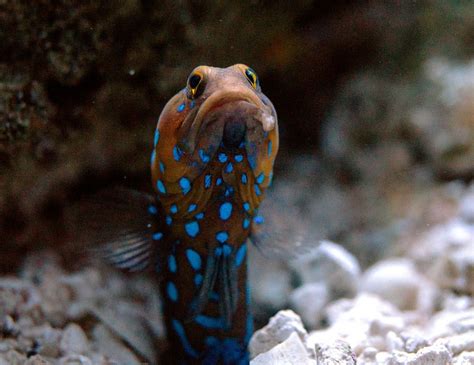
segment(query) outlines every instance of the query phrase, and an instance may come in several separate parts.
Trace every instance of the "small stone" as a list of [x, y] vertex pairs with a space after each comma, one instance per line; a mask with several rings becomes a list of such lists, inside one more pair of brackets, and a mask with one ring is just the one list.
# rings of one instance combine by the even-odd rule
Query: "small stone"
[[333, 299], [344, 297], [351, 297], [355, 295], [358, 290], [358, 286], [360, 274], [360, 267], [356, 258], [340, 245], [329, 241], [323, 241], [315, 250], [292, 263], [293, 268], [300, 276], [304, 283], [311, 283], [318, 282], [325, 283], [330, 291]]
[[340, 364], [349, 365], [356, 365], [356, 359], [355, 355], [348, 344], [342, 340], [338, 340], [332, 343], [318, 344], [316, 346], [316, 360], [317, 364], [326, 365], [336, 365]]
[[389, 331], [386, 336], [386, 340], [387, 348], [390, 352], [395, 350], [399, 351], [403, 351], [404, 349], [404, 342], [395, 332], [391, 331]]
[[400, 337], [404, 342], [404, 351], [411, 353], [414, 353], [418, 351], [424, 347], [428, 346], [428, 341], [419, 335], [420, 334], [409, 332], [402, 332], [400, 333]]
[[360, 294], [354, 299], [341, 299], [329, 305], [326, 309], [327, 318], [329, 325], [328, 329], [320, 331], [313, 331], [309, 336], [307, 342], [307, 346], [313, 346], [320, 342], [325, 342], [329, 340], [341, 339], [348, 343], [358, 357], [367, 346], [376, 347], [380, 351], [385, 350], [385, 337], [387, 333], [391, 331], [399, 333], [405, 328], [407, 324], [402, 314], [392, 305], [370, 294]]
[[86, 335], [80, 326], [76, 325], [78, 324], [70, 323], [65, 329], [62, 335], [59, 346], [62, 354], [82, 354], [86, 353], [89, 349], [89, 342]]
[[425, 327], [425, 332], [430, 340], [435, 340], [439, 338], [451, 336], [457, 334], [466, 333], [474, 330], [474, 308], [470, 309], [464, 310], [450, 310], [448, 309], [440, 312], [431, 318], [429, 325]]
[[304, 344], [307, 337], [307, 333], [299, 316], [291, 310], [284, 310], [279, 312], [269, 320], [269, 322], [265, 327], [255, 332], [250, 341], [249, 348], [251, 358], [253, 358], [260, 354], [264, 353], [286, 340], [292, 333], [296, 333]]
[[376, 354], [377, 356], [378, 351], [376, 348], [372, 347], [368, 347], [363, 350], [362, 354], [358, 357], [357, 362], [357, 364], [370, 364], [375, 363], [376, 359]]
[[318, 327], [323, 315], [324, 308], [328, 301], [329, 297], [328, 290], [325, 284], [321, 283], [307, 283], [296, 289], [290, 294], [290, 305], [293, 310], [301, 316], [301, 318], [307, 327], [314, 329]]
[[27, 359], [26, 356], [14, 350], [10, 350], [2, 356], [4, 357], [4, 358], [9, 365], [24, 365]]
[[308, 356], [306, 349], [297, 333], [293, 331], [288, 338], [268, 351], [260, 354], [249, 363], [252, 365], [285, 365], [289, 364], [308, 365], [316, 365], [316, 362]]
[[439, 339], [433, 344], [438, 345], [445, 346], [453, 355], [457, 355], [465, 351], [474, 351], [474, 332], [468, 332], [462, 334], [448, 337]]
[[459, 356], [455, 357], [453, 361], [453, 365], [470, 365], [474, 364], [474, 352], [462, 352]]
[[460, 215], [462, 219], [469, 223], [474, 224], [474, 184], [472, 184], [468, 192], [463, 198], [460, 203], [459, 210], [460, 208]]
[[439, 345], [433, 345], [431, 346], [425, 347], [419, 351], [415, 354], [410, 354], [405, 352], [395, 351], [392, 355], [387, 365], [443, 365], [450, 364], [452, 359], [451, 353], [446, 347]]
[[93, 365], [93, 363], [88, 357], [80, 355], [69, 355], [65, 357], [64, 357], [59, 360], [58, 365]]
[[26, 365], [51, 365], [51, 362], [48, 361], [39, 355], [36, 355], [31, 357], [23, 364]]
[[93, 332], [94, 344], [94, 348], [97, 348], [99, 352], [107, 356], [112, 360], [120, 364], [135, 365], [140, 365], [141, 363], [134, 354], [131, 350], [130, 350], [118, 339], [104, 326], [104, 325], [100, 324], [95, 326]]
[[6, 315], [3, 320], [3, 322], [1, 326], [1, 331], [3, 335], [3, 336], [7, 337], [12, 336], [14, 337], [18, 335], [19, 329], [17, 325], [13, 319], [10, 315]]
[[366, 292], [375, 294], [395, 305], [402, 310], [416, 310], [421, 289], [421, 287], [426, 280], [418, 273], [411, 261], [404, 259], [393, 259], [391, 260], [381, 261], [370, 268], [362, 275], [361, 290]]

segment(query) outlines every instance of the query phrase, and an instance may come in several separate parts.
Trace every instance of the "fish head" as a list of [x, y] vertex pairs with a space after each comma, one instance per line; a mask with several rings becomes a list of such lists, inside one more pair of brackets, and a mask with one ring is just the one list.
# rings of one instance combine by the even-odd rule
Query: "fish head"
[[[263, 94], [256, 72], [242, 63], [225, 68], [198, 66], [190, 73], [185, 87], [169, 100], [160, 116], [155, 134], [155, 143], [152, 158], [152, 175], [154, 185], [160, 197], [167, 197], [184, 192], [217, 161], [219, 153], [224, 153], [228, 156], [245, 156], [243, 163], [254, 180], [258, 180], [259, 188], [264, 189], [271, 183], [273, 166], [278, 149], [278, 127], [277, 116], [273, 103]], [[234, 174], [223, 179], [231, 185], [237, 185], [239, 177]]]

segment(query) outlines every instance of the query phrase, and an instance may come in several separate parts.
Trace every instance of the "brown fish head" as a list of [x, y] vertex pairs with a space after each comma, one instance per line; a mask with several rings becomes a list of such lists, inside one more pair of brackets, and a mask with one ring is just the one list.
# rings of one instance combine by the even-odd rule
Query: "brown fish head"
[[[220, 68], [205, 66], [196, 67], [188, 77], [186, 86], [167, 103], [160, 116], [157, 128], [158, 138], [155, 138], [155, 148], [152, 159], [152, 169], [154, 185], [160, 195], [177, 194], [188, 188], [197, 177], [201, 176], [208, 166], [218, 159], [218, 151], [224, 151], [230, 156], [243, 154], [250, 174], [259, 184], [262, 189], [266, 188], [271, 180], [273, 165], [278, 149], [278, 129], [276, 112], [271, 102], [262, 92], [257, 75], [249, 66], [237, 64], [226, 68]], [[236, 177], [228, 178], [229, 183], [235, 184]]]

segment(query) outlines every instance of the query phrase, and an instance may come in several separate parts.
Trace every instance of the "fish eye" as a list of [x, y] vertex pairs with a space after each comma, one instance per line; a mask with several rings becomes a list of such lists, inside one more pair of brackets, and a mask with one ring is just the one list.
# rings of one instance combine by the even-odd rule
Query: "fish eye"
[[256, 73], [252, 68], [248, 67], [245, 71], [245, 74], [248, 80], [254, 89], [258, 89], [257, 88], [259, 84], [258, 78]]
[[188, 91], [191, 99], [195, 98], [201, 94], [203, 90], [202, 86], [203, 77], [201, 73], [199, 72], [194, 72], [189, 76], [187, 84]]

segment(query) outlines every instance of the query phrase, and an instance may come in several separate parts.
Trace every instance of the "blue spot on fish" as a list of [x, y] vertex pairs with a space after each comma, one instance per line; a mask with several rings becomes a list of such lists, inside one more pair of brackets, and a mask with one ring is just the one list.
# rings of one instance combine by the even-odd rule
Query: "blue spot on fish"
[[176, 302], [178, 299], [178, 292], [176, 287], [174, 283], [172, 282], [168, 282], [167, 285], [166, 289], [168, 297], [174, 302]]
[[176, 145], [173, 149], [173, 156], [175, 161], [179, 161], [181, 158], [183, 153], [181, 149], [177, 146]]
[[248, 202], [245, 202], [243, 205], [244, 210], [248, 212], [250, 210], [250, 206]]
[[224, 220], [228, 220], [230, 217], [232, 213], [232, 204], [229, 202], [225, 202], [220, 206], [219, 213], [221, 219]]
[[156, 156], [156, 152], [157, 151], [153, 150], [151, 156], [151, 164], [155, 164], [154, 163]]
[[173, 273], [176, 273], [177, 269], [177, 264], [176, 259], [174, 255], [170, 255], [168, 258], [168, 266], [169, 270]]
[[226, 244], [224, 244], [222, 248], [223, 248], [223, 252], [224, 256], [229, 256], [231, 254], [232, 250], [230, 246]]
[[165, 167], [164, 163], [160, 161], [159, 164], [159, 168], [161, 173], [164, 173], [165, 169]]
[[272, 153], [272, 143], [271, 139], [268, 143], [268, 146], [267, 153], [269, 157]]
[[243, 184], [247, 184], [248, 178], [247, 180], [247, 175], [246, 173], [242, 173], [241, 177], [241, 181]]
[[221, 318], [212, 317], [204, 315], [199, 315], [195, 317], [195, 322], [203, 327], [213, 329], [220, 329], [224, 327], [224, 323]]
[[247, 245], [244, 243], [238, 250], [235, 256], [235, 265], [238, 267], [242, 264], [245, 258], [247, 250]]
[[227, 232], [225, 231], [221, 231], [216, 234], [216, 238], [218, 242], [223, 243], [227, 241], [228, 237], [229, 237]]
[[233, 170], [233, 166], [231, 162], [230, 162], [226, 165], [225, 172], [227, 173], [231, 173]]
[[188, 208], [188, 212], [192, 212], [196, 210], [197, 206], [197, 205], [193, 203], [191, 204], [190, 204]]
[[225, 195], [226, 197], [230, 196], [233, 192], [234, 191], [232, 187], [230, 186], [228, 186], [225, 191]]
[[172, 204], [170, 207], [170, 212], [173, 214], [177, 213], [178, 209], [178, 208], [176, 204]]
[[158, 129], [155, 130], [154, 139], [154, 147], [156, 147], [159, 141], [160, 135], [160, 133]]
[[205, 178], [204, 185], [207, 190], [211, 185], [212, 181], [212, 175], [207, 174], [206, 176], [205, 174]]
[[227, 156], [226, 154], [221, 152], [221, 153], [218, 154], [218, 159], [221, 163], [225, 163], [227, 160]]
[[178, 106], [177, 109], [178, 112], [182, 112], [185, 108], [185, 104], [184, 102]]
[[198, 358], [198, 354], [196, 350], [192, 347], [187, 338], [184, 329], [182, 325], [178, 320], [174, 319], [172, 319], [172, 326], [174, 330], [180, 339], [181, 342], [186, 353], [190, 356], [194, 358]]
[[166, 193], [166, 189], [162, 181], [160, 180], [158, 180], [157, 183], [157, 188], [160, 193], [164, 194]]
[[239, 163], [243, 161], [243, 155], [239, 154], [238, 154], [236, 155], [235, 156], [235, 161]]
[[261, 194], [261, 192], [260, 187], [256, 184], [254, 184], [254, 189], [257, 196], [260, 196]]
[[259, 225], [264, 223], [264, 217], [259, 215], [254, 217], [254, 221], [256, 224], [260, 224]]
[[221, 247], [217, 247], [215, 250], [215, 255], [216, 257], [220, 257], [222, 254], [222, 249]]
[[248, 218], [244, 218], [243, 223], [243, 228], [246, 229], [248, 228], [250, 224], [250, 220]]
[[187, 249], [186, 251], [186, 255], [189, 262], [192, 268], [197, 271], [198, 270], [201, 268], [201, 258], [200, 256], [195, 250], [191, 249]]
[[159, 232], [157, 232], [152, 235], [153, 240], [159, 240], [163, 237], [163, 233]]
[[203, 149], [199, 149], [199, 155], [202, 161], [202, 162], [206, 163], [209, 162], [210, 158], [205, 152]]
[[196, 216], [195, 214], [195, 218], [199, 220], [203, 219], [204, 215], [204, 214], [202, 211], [200, 214], [199, 212]]
[[152, 205], [149, 205], [148, 210], [149, 213], [153, 215], [156, 215], [158, 211], [157, 210], [156, 206]]
[[262, 173], [260, 173], [257, 178], [256, 180], [258, 184], [264, 183], [263, 182], [265, 178], [265, 175]]
[[172, 217], [168, 215], [165, 217], [165, 221], [168, 226], [170, 226], [172, 223]]
[[203, 276], [200, 274], [196, 274], [194, 278], [194, 282], [196, 286], [200, 286], [201, 285], [203, 280]]
[[179, 184], [182, 190], [183, 194], [187, 195], [186, 194], [191, 190], [191, 184], [189, 179], [185, 177], [183, 177], [179, 180]]
[[216, 181], [216, 185], [219, 186], [222, 184], [222, 178], [219, 177]]
[[193, 238], [197, 236], [199, 233], [199, 229], [200, 231], [199, 225], [197, 221], [191, 221], [185, 224], [185, 230], [188, 235]]

